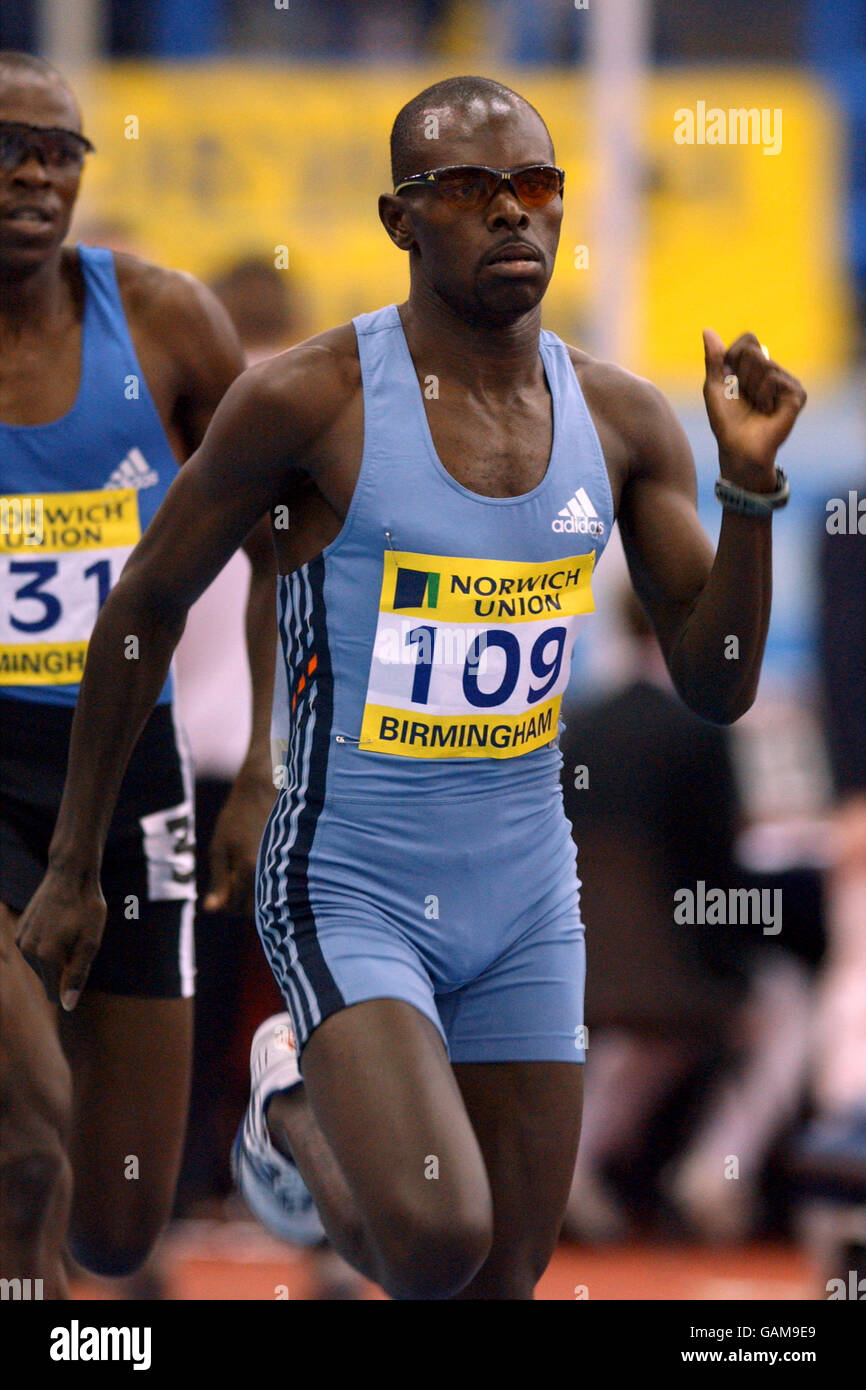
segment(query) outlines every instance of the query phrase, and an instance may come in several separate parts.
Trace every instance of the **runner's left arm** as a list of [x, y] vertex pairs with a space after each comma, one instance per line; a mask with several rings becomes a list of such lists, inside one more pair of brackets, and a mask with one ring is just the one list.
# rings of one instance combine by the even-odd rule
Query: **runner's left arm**
[[[622, 415], [633, 446], [633, 460], [623, 491], [618, 518], [632, 580], [656, 631], [674, 685], [683, 701], [702, 718], [722, 724], [732, 723], [752, 705], [757, 690], [769, 622], [772, 586], [771, 547], [772, 516], [744, 515], [724, 509], [716, 554], [697, 516], [695, 468], [688, 441], [669, 404], [655, 388], [633, 379]], [[776, 489], [776, 455], [807, 400], [800, 382], [765, 355], [756, 336], [745, 333], [726, 349], [719, 335], [705, 332], [706, 377], [704, 395], [710, 425], [717, 439], [720, 476], [753, 493], [769, 493]]]

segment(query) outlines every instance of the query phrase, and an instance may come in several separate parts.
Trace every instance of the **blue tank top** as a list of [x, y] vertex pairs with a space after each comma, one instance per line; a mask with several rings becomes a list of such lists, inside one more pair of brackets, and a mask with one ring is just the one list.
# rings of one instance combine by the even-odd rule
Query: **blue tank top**
[[[74, 403], [66, 415], [45, 425], [21, 426], [0, 423], [0, 695], [63, 705], [75, 705], [89, 638], [99, 610], [145, 527], [151, 521], [177, 471], [177, 464], [139, 364], [127, 326], [110, 249], [77, 246], [84, 282], [80, 386]], [[172, 699], [172, 679], [169, 675], [158, 700], [163, 703]]]
[[546, 474], [533, 491], [517, 497], [489, 498], [468, 490], [449, 474], [435, 452], [418, 379], [395, 304], [354, 319], [363, 378], [364, 453], [349, 510], [339, 535], [315, 558], [278, 582], [280, 643], [272, 732], [283, 783], [299, 801], [322, 804], [337, 798], [411, 794], [479, 794], [549, 785], [559, 772], [559, 707], [568, 678], [576, 628], [593, 607], [591, 583], [594, 564], [607, 542], [614, 519], [607, 467], [565, 344], [549, 331], [541, 331], [540, 351], [553, 405], [553, 443]]

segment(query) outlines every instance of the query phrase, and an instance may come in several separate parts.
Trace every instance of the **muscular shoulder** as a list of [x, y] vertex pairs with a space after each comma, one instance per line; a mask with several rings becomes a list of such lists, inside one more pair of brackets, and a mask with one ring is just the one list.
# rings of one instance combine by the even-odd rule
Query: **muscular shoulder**
[[653, 383], [615, 364], [594, 358], [582, 350], [569, 346], [569, 354], [590, 412], [603, 431], [617, 440], [633, 469], [637, 470], [668, 461], [685, 448], [690, 460], [690, 451], [683, 431], [667, 398]]
[[118, 285], [126, 313], [132, 324], [160, 339], [166, 350], [190, 362], [214, 350], [239, 354], [235, 334], [226, 311], [213, 293], [195, 277], [185, 272], [164, 268], [126, 253], [115, 252], [114, 257]]
[[355, 330], [350, 322], [325, 331], [301, 342], [260, 364], [257, 369], [263, 381], [268, 380], [292, 390], [314, 387], [324, 389], [335, 404], [340, 397], [353, 395], [361, 388], [361, 370]]
[[243, 389], [251, 408], [261, 410], [264, 418], [283, 421], [290, 432], [295, 451], [311, 445], [334, 427], [357, 400], [361, 387], [361, 372], [355, 332], [352, 324], [345, 324], [317, 335], [249, 369], [242, 379]]
[[210, 318], [214, 312], [221, 316], [224, 312], [212, 292], [193, 276], [187, 273], [159, 266], [127, 253], [115, 252], [114, 259], [117, 281], [127, 314], [156, 326], [167, 326], [169, 321], [182, 322], [185, 327], [193, 327]]

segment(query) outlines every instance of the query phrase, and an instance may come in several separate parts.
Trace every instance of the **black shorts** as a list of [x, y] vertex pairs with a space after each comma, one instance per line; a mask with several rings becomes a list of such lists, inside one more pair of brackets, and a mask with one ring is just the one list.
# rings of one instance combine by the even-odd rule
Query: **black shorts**
[[[194, 991], [195, 846], [191, 765], [183, 732], [176, 727], [170, 704], [157, 705], [145, 726], [128, 765], [106, 842], [101, 881], [107, 908], [106, 930], [88, 978], [89, 987], [121, 995], [164, 998], [190, 996]], [[0, 902], [21, 913], [41, 881], [63, 789], [74, 708], [5, 697], [0, 699]]]

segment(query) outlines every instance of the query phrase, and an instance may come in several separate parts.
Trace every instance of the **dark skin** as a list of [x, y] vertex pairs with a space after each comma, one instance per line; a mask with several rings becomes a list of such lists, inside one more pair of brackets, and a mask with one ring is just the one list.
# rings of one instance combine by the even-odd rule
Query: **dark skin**
[[[373, 1000], [334, 1013], [315, 1030], [302, 1053], [304, 1089], [272, 1100], [268, 1120], [276, 1142], [293, 1153], [312, 1190], [332, 1241], [348, 1259], [398, 1297], [531, 1298], [558, 1234], [572, 1175], [580, 1124], [581, 1068], [564, 1062], [450, 1064], [431, 1023], [403, 1001]], [[291, 508], [292, 530], [274, 534], [281, 571], [286, 574], [318, 553], [341, 529], [357, 479], [363, 444], [363, 397], [354, 329], [344, 324], [251, 371], [229, 391], [197, 453], [180, 475], [109, 599], [94, 632], [73, 732], [69, 775], [52, 848], [51, 868], [22, 921], [22, 943], [73, 997], [86, 977], [99, 892], [100, 851], [124, 760], [158, 692], [186, 612], [260, 515], [282, 502]], [[504, 183], [478, 213], [454, 212], [427, 189], [382, 197], [379, 214], [392, 241], [409, 254], [411, 290], [400, 312], [419, 381], [432, 371], [439, 377], [439, 400], [424, 401], [435, 445], [445, 468], [467, 488], [489, 496], [521, 495], [537, 485], [547, 468], [552, 436], [551, 400], [539, 359], [540, 303], [551, 273], [562, 213], [561, 199], [530, 213]], [[770, 604], [770, 522], [725, 514], [716, 558], [696, 516], [694, 467], [684, 434], [662, 396], [649, 384], [573, 348], [572, 360], [600, 436], [635, 584], [653, 621], [678, 691], [693, 710], [724, 723], [739, 717], [754, 699]], [[799, 384], [766, 358], [749, 334], [727, 349], [708, 333], [706, 401], [725, 476], [755, 490], [773, 490], [775, 455], [806, 398]], [[507, 169], [553, 159], [549, 138], [538, 117], [520, 102], [484, 100], [464, 109], [441, 108], [435, 164], [479, 163]], [[522, 263], [498, 269], [488, 259], [507, 242], [529, 244]], [[122, 659], [123, 632], [141, 632], [144, 659], [132, 664]], [[430, 168], [430, 144], [420, 139], [409, 173]], [[726, 400], [723, 379], [730, 369], [740, 376], [740, 400]], [[724, 637], [734, 631], [740, 638], [740, 661], [725, 661]], [[440, 1157], [440, 1181], [424, 1181], [423, 1155]]]
[[[188, 1094], [193, 1000], [132, 998], [89, 989], [74, 1015], [62, 1015], [58, 1040], [41, 981], [13, 945], [19, 919], [0, 903], [0, 947], [3, 964], [0, 1090], [9, 1107], [0, 1147], [0, 1259], [3, 1275], [41, 1277], [55, 1295], [66, 1288], [60, 1259], [74, 1174], [69, 1231], [74, 1251], [84, 1263], [103, 1273], [126, 1273], [142, 1261], [169, 1215], [181, 1155]], [[39, 425], [64, 416], [77, 398], [80, 376], [84, 283], [76, 249], [63, 246], [80, 183], [79, 167], [45, 167], [32, 149], [17, 169], [0, 173], [0, 419], [10, 425]], [[198, 447], [221, 397], [243, 368], [242, 354], [230, 322], [214, 297], [193, 279], [118, 253], [115, 261], [120, 294], [138, 360], [178, 464]], [[254, 713], [249, 751], [218, 825], [212, 849], [212, 889], [207, 906], [249, 903], [258, 844], [274, 795], [268, 742], [273, 673], [275, 560], [266, 521], [243, 539], [252, 567], [247, 619]], [[0, 73], [0, 119], [81, 130], [79, 111], [71, 92], [56, 79], [10, 69]], [[123, 1167], [128, 1153], [139, 1157], [139, 1181], [126, 1181]], [[42, 972], [49, 999], [55, 999], [50, 970]], [[21, 1212], [31, 1213], [22, 1235]]]

